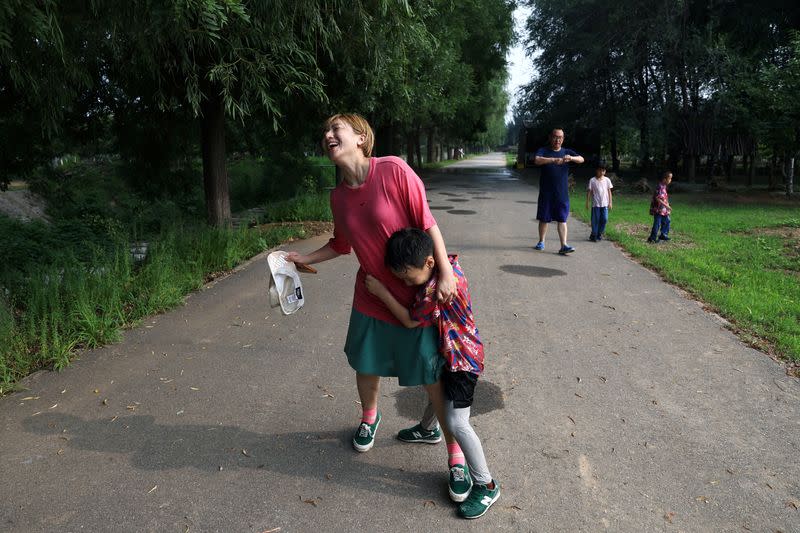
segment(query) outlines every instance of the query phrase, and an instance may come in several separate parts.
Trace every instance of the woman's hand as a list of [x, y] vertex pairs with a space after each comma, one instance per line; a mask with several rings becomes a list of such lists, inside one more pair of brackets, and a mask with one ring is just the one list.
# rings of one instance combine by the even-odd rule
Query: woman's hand
[[457, 285], [455, 276], [452, 272], [452, 269], [440, 269], [439, 277], [437, 285], [437, 299], [440, 303], [449, 304], [455, 296], [457, 291]]
[[311, 263], [308, 257], [300, 254], [294, 251], [290, 251], [285, 254], [284, 257], [286, 261], [291, 262], [298, 263], [296, 262], [303, 263]]

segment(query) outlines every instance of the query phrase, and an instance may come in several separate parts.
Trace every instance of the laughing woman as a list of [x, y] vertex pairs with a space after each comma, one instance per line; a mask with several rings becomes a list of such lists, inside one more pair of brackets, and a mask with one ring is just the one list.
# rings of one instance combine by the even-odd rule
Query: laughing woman
[[[413, 301], [417, 288], [407, 286], [390, 272], [384, 263], [385, 245], [392, 233], [402, 228], [415, 227], [427, 232], [433, 238], [436, 263], [440, 266], [438, 296], [440, 301], [449, 302], [455, 294], [456, 286], [441, 233], [428, 207], [423, 183], [405, 161], [395, 156], [371, 157], [375, 135], [366, 120], [357, 114], [336, 114], [325, 121], [322, 148], [341, 172], [344, 180], [332, 191], [330, 199], [334, 222], [333, 237], [322, 247], [306, 256], [293, 251], [287, 254], [287, 260], [309, 264], [325, 261], [354, 251], [360, 265], [356, 277], [352, 309], [344, 350], [350, 365], [356, 372], [356, 383], [363, 411], [360, 424], [353, 437], [353, 447], [361, 453], [372, 448], [381, 417], [378, 407], [379, 377], [397, 377], [401, 386], [424, 385], [440, 421], [444, 413], [444, 398], [439, 380], [443, 361], [438, 352], [437, 327], [408, 329], [402, 326], [384, 304], [366, 289], [365, 278], [368, 273], [387, 286], [398, 301], [407, 308]], [[444, 427], [447, 442], [455, 442]]]

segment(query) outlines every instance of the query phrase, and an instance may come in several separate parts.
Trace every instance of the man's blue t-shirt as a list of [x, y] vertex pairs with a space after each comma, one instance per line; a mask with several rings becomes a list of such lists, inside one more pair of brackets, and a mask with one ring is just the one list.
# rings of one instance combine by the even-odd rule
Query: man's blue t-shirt
[[[568, 186], [569, 164], [557, 165], [553, 163], [550, 163], [540, 166], [540, 191], [554, 194], [559, 197], [568, 197]], [[536, 156], [551, 158], [562, 158], [566, 155], [575, 156], [579, 155], [574, 150], [562, 148], [556, 152], [547, 146], [537, 149]]]

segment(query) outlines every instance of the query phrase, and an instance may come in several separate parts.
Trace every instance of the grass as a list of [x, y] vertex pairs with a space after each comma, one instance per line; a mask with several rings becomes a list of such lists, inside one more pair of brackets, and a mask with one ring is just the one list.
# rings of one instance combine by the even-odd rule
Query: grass
[[[211, 279], [267, 249], [291, 239], [309, 237], [306, 227], [326, 227], [303, 224], [306, 220], [330, 221], [329, 195], [324, 189], [335, 182], [331, 165], [325, 161], [308, 160], [299, 163], [291, 173], [276, 164], [247, 159], [232, 162], [231, 189], [239, 206], [264, 205], [263, 198], [280, 189], [279, 200], [266, 204], [266, 220], [280, 223], [235, 230], [210, 228], [201, 221], [204, 214], [194, 199], [187, 202], [166, 198], [144, 199], [128, 188], [114, 166], [72, 164], [65, 173], [41, 176], [36, 189], [49, 198], [53, 209], [48, 210], [54, 223], [16, 221], [0, 216], [0, 235], [4, 258], [0, 265], [0, 395], [14, 389], [21, 378], [41, 368], [63, 369], [80, 349], [97, 347], [120, 340], [122, 329], [131, 327], [145, 317], [181, 305], [185, 296]], [[130, 252], [133, 241], [148, 241], [147, 259], [137, 263]]]
[[460, 161], [471, 159], [483, 154], [467, 154], [461, 159], [450, 159], [432, 162], [423, 163], [422, 168], [428, 170], [432, 170], [446, 167]]
[[506, 160], [506, 166], [512, 168], [516, 167], [517, 159], [517, 153], [515, 152], [505, 152]]
[[[648, 213], [650, 196], [615, 193], [614, 207], [609, 216], [607, 235], [643, 264], [657, 271], [666, 280], [686, 290], [733, 324], [734, 328], [748, 341], [758, 348], [783, 358], [800, 361], [800, 210], [797, 202], [780, 204], [767, 196], [761, 201], [740, 202], [741, 197], [702, 194], [670, 194], [670, 202], [673, 206], [671, 242], [654, 245], [645, 243], [653, 220]], [[573, 215], [586, 221], [591, 217], [585, 207], [585, 192], [572, 194]]]

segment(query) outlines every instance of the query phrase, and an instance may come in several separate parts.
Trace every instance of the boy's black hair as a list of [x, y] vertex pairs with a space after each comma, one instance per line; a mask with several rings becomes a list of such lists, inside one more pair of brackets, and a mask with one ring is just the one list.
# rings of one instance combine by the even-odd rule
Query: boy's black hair
[[672, 171], [668, 170], [666, 170], [661, 174], [660, 181], [661, 181], [665, 180], [668, 176], [672, 176], [673, 175]]
[[599, 159], [596, 165], [597, 170], [598, 169], [602, 169], [605, 170], [607, 169], [607, 165], [605, 160], [603, 159]]
[[404, 228], [393, 233], [386, 244], [385, 263], [390, 270], [398, 272], [402, 272], [406, 271], [408, 267], [422, 268], [428, 256], [433, 256], [433, 241], [427, 233], [417, 228]]

